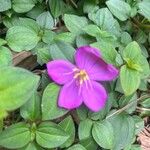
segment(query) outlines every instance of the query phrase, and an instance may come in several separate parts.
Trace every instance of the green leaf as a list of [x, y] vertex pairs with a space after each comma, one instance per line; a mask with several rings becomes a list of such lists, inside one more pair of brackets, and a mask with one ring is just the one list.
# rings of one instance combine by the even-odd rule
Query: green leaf
[[139, 6], [139, 11], [138, 12], [149, 20], [150, 20], [150, 8], [149, 10], [150, 6], [150, 1], [148, 0], [147, 1], [145, 0], [146, 1], [142, 0], [144, 1], [140, 2], [138, 6]]
[[23, 13], [27, 12], [32, 9], [35, 5], [35, 4], [33, 0], [12, 0], [12, 6], [15, 12], [19, 13]]
[[71, 145], [72, 145], [73, 141], [74, 143], [75, 135], [75, 126], [73, 120], [71, 116], [69, 116], [67, 117], [59, 123], [59, 124], [65, 132], [69, 135], [69, 139], [61, 146], [61, 148], [68, 147]]
[[71, 147], [66, 150], [85, 150], [87, 149], [80, 144], [75, 144], [77, 145], [74, 145]]
[[61, 0], [49, 0], [49, 4], [52, 15], [56, 18], [57, 18], [64, 12], [65, 8], [65, 3]]
[[53, 43], [49, 48], [50, 54], [52, 58], [52, 59], [56, 60], [57, 59], [61, 59], [68, 60], [72, 62], [74, 62], [74, 56], [75, 50], [72, 46], [71, 44], [66, 43], [62, 41], [56, 41], [54, 45]]
[[141, 76], [139, 72], [135, 70], [129, 68], [125, 65], [121, 67], [120, 75], [121, 85], [126, 96], [130, 95], [135, 92], [138, 88], [140, 84], [140, 78]]
[[16, 25], [23, 26], [29, 29], [30, 29], [38, 34], [40, 31], [40, 27], [36, 22], [35, 20], [27, 18], [19, 18], [19, 23], [18, 21]]
[[112, 64], [116, 65], [116, 62], [117, 52], [113, 46], [109, 43], [103, 42], [96, 42], [90, 45], [94, 47], [95, 47], [99, 49], [100, 49], [102, 56], [106, 62]]
[[100, 146], [106, 149], [112, 149], [114, 144], [114, 140], [115, 136], [112, 125], [106, 120], [102, 122], [97, 123], [99, 122], [97, 122], [93, 125], [92, 134], [94, 139], [97, 143]]
[[126, 96], [123, 95], [119, 100], [119, 107], [121, 108], [127, 105], [127, 104], [131, 103], [133, 104], [129, 106], [127, 110], [126, 108], [126, 112], [129, 114], [133, 113], [136, 109], [137, 105], [136, 98], [137, 100], [137, 96], [135, 93], [134, 95]]
[[11, 149], [17, 149], [22, 147], [29, 143], [31, 139], [31, 135], [28, 124], [26, 124], [22, 122], [23, 123], [18, 123], [11, 126], [7, 128], [3, 131], [1, 132], [0, 137], [0, 145], [6, 148]]
[[84, 119], [86, 120], [81, 121], [79, 125], [78, 131], [78, 135], [80, 140], [86, 139], [90, 137], [91, 137], [91, 130], [93, 125], [93, 121], [89, 119]]
[[15, 27], [11, 27], [8, 31], [6, 37], [6, 39], [10, 48], [14, 51], [19, 52], [24, 50], [28, 50], [26, 51], [33, 49], [37, 44], [40, 39], [40, 37], [38, 37], [37, 33], [30, 29], [26, 27], [20, 26], [13, 26]]
[[0, 12], [6, 11], [7, 10], [11, 8], [11, 0], [0, 0]]
[[97, 144], [92, 137], [85, 139], [80, 141], [80, 144], [84, 146], [86, 149], [87, 150], [97, 150], [98, 146]]
[[2, 46], [6, 44], [8, 42], [4, 40], [5, 39], [0, 38], [0, 46]]
[[42, 65], [50, 61], [51, 59], [50, 52], [49, 54], [49, 49], [48, 45], [45, 45], [45, 43], [38, 43], [36, 47], [32, 50], [37, 56], [37, 62], [41, 65]]
[[31, 98], [21, 107], [20, 112], [22, 117], [27, 120], [35, 121], [36, 119], [40, 119], [41, 115], [41, 109], [40, 111], [41, 105], [41, 100], [40, 96], [36, 91]]
[[133, 61], [133, 63], [137, 63], [139, 61], [141, 53], [141, 51], [140, 47], [137, 42], [133, 41], [134, 42], [129, 43], [126, 47], [123, 52], [123, 58], [126, 59], [124, 60], [129, 59]]
[[47, 122], [40, 124], [36, 132], [36, 140], [39, 145], [45, 148], [53, 148], [58, 147], [67, 141], [69, 137], [69, 135], [64, 131], [63, 130], [60, 126], [54, 123], [50, 122]]
[[62, 116], [68, 112], [67, 110], [60, 108], [59, 108], [57, 104], [58, 96], [60, 88], [59, 86], [53, 83], [52, 83], [48, 85], [44, 91], [42, 99], [42, 119], [45, 120], [50, 120], [55, 119]]
[[24, 69], [12, 67], [3, 67], [1, 68], [0, 69], [0, 107], [9, 111], [17, 108], [24, 104], [33, 94], [36, 90], [38, 85], [39, 80], [39, 76], [37, 76], [28, 71]]
[[90, 35], [85, 34], [81, 34], [79, 35], [78, 35], [76, 39], [76, 43], [77, 47], [86, 46], [84, 45], [89, 45], [97, 40], [95, 38], [90, 36]]
[[83, 30], [88, 34], [94, 37], [96, 37], [98, 33], [99, 35], [101, 32], [100, 28], [96, 25], [92, 24], [85, 26], [85, 28]]
[[115, 137], [114, 135], [114, 145], [113, 149], [115, 150], [119, 150], [123, 149], [128, 145], [130, 145], [133, 141], [133, 140], [135, 133], [135, 124], [133, 118], [128, 115], [122, 114], [118, 114], [120, 115], [115, 115], [109, 118], [108, 121], [112, 124]]
[[101, 28], [101, 30], [103, 30], [111, 33], [117, 36], [117, 37], [120, 36], [120, 29], [121, 31], [119, 24], [113, 17], [110, 11], [106, 8], [102, 8], [100, 9], [99, 9], [93, 12], [89, 13], [89, 19], [91, 20]]
[[23, 148], [19, 149], [20, 150], [45, 150], [36, 144], [37, 143], [32, 142], [31, 144], [31, 141], [28, 145]]
[[56, 35], [55, 40], [63, 41], [67, 43], [74, 43], [75, 37], [77, 35], [72, 34], [74, 33], [68, 32], [62, 32], [64, 33], [60, 33]]
[[43, 42], [45, 42], [47, 44], [52, 44], [54, 39], [56, 36], [55, 32], [49, 30], [45, 30], [43, 35], [42, 38]]
[[131, 8], [129, 4], [121, 0], [110, 0], [106, 2], [106, 4], [110, 10], [113, 14], [115, 16], [120, 20], [123, 21], [127, 20], [130, 16], [131, 10]]
[[125, 46], [131, 42], [132, 42], [132, 39], [129, 33], [127, 32], [123, 32], [121, 35], [121, 41], [124, 45], [125, 43]]
[[64, 20], [65, 24], [69, 31], [77, 35], [78, 34], [83, 33], [83, 29], [88, 23], [88, 22], [87, 18], [74, 15], [66, 14], [64, 16]]
[[46, 11], [48, 12], [44, 12], [38, 16], [36, 20], [39, 25], [44, 29], [53, 29], [54, 25], [54, 21], [52, 16], [51, 16], [50, 12]]
[[96, 0], [87, 0], [85, 1], [84, 2], [83, 9], [84, 13], [91, 13], [89, 12], [93, 11], [94, 7], [95, 9], [96, 4]]
[[8, 48], [0, 46], [0, 66], [7, 66], [12, 65], [12, 53], [11, 52]]

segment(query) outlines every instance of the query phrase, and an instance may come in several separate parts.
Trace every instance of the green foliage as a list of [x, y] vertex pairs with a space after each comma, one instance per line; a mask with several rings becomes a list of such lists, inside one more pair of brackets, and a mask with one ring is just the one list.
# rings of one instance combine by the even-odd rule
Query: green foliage
[[60, 87], [53, 83], [52, 83], [48, 85], [45, 90], [43, 94], [42, 101], [42, 116], [43, 120], [51, 120], [59, 117], [62, 116], [67, 113], [67, 110], [58, 108], [57, 105], [57, 101], [58, 93], [60, 89]]
[[37, 130], [36, 133], [36, 140], [39, 145], [45, 148], [52, 148], [57, 147], [61, 145], [67, 141], [69, 137], [69, 136], [66, 132], [62, 130], [62, 128], [58, 126], [58, 125], [51, 122], [47, 122], [46, 124], [46, 122], [41, 124], [40, 125]]
[[[147, 123], [143, 118], [149, 118], [150, 114], [150, 98], [149, 93], [150, 73], [149, 56], [150, 34], [150, 0], [0, 0], [0, 149], [33, 150], [54, 150], [58, 149], [73, 150], [100, 150], [104, 149], [113, 150], [139, 150], [141, 145], [137, 144], [137, 136], [143, 129]], [[84, 104], [78, 108], [71, 110], [63, 109], [58, 106], [58, 100], [61, 89], [63, 85], [58, 85], [54, 83], [47, 73], [46, 64], [51, 61], [64, 60], [75, 64], [75, 58], [76, 48], [87, 45], [97, 48], [100, 52], [101, 58], [118, 69], [119, 73], [117, 78], [112, 81], [101, 82], [105, 88], [108, 95], [107, 101], [104, 108], [97, 112], [90, 111]]]

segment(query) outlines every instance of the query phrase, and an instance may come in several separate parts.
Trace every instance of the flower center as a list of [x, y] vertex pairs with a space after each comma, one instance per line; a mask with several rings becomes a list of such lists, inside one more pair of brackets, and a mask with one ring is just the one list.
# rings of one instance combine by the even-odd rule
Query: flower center
[[84, 82], [90, 79], [89, 78], [89, 77], [86, 71], [84, 70], [74, 69], [75, 75], [74, 73], [74, 78], [78, 80], [80, 85], [84, 84], [82, 83]]

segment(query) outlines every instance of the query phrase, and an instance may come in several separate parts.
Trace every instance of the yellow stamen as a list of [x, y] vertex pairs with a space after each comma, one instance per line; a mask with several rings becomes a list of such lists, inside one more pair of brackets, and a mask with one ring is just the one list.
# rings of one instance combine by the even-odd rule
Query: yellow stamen
[[75, 73], [74, 78], [79, 80], [79, 84], [82, 85], [84, 81], [89, 80], [89, 79], [88, 75], [85, 70], [74, 69]]

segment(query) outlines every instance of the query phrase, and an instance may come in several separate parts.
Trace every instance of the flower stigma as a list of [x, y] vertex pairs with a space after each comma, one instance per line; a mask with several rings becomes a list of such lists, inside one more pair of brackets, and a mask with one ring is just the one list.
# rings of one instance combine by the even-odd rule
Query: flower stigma
[[88, 80], [89, 80], [89, 77], [86, 71], [85, 70], [81, 70], [76, 68], [73, 70], [75, 74], [74, 75], [74, 79], [77, 79], [78, 80], [80, 85], [81, 85]]

